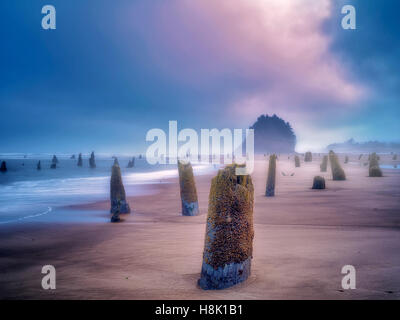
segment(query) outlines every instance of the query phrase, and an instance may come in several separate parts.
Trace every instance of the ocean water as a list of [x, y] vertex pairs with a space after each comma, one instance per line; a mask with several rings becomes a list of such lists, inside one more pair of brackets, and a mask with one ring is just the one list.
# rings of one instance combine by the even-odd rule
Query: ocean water
[[[114, 161], [110, 156], [96, 157], [96, 169], [90, 169], [87, 157], [83, 158], [83, 167], [77, 167], [77, 159], [73, 160], [66, 155], [57, 155], [59, 162], [56, 169], [50, 169], [52, 155], [30, 155], [25, 158], [21, 155], [1, 155], [0, 161], [6, 161], [8, 171], [0, 174], [0, 227], [12, 223], [19, 223], [36, 221], [80, 221], [84, 220], [95, 221], [101, 221], [108, 218], [98, 212], [76, 212], [63, 208], [67, 205], [89, 203], [109, 199], [109, 195], [111, 167]], [[176, 177], [178, 173], [176, 165], [149, 165], [145, 159], [135, 159], [135, 168], [126, 168], [130, 157], [118, 157], [127, 196], [152, 194], [151, 184], [161, 183], [161, 179]], [[196, 175], [204, 174], [217, 169], [208, 164], [192, 163]], [[38, 171], [36, 167], [40, 159], [42, 170]]]

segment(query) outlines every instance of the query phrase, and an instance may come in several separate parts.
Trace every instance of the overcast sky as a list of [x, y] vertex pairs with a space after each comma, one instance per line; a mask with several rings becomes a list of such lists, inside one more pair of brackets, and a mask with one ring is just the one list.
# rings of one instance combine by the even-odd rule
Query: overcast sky
[[[1, 0], [0, 38], [0, 152], [87, 152], [93, 150], [100, 152], [143, 152], [146, 146], [145, 137], [147, 130], [154, 128], [167, 129], [169, 120], [177, 120], [180, 128], [245, 128], [250, 126], [260, 114], [276, 114], [291, 123], [298, 138], [298, 151], [315, 150], [328, 144], [354, 138], [361, 141], [371, 140], [400, 141], [399, 121], [400, 117], [400, 3], [396, 0], [329, 1], [291, 0], [143, 0], [139, 1], [117, 0], [51, 0], [47, 1]], [[357, 9], [357, 30], [343, 30], [341, 26], [341, 6], [352, 3]], [[41, 7], [46, 4], [53, 4], [57, 11], [57, 30], [41, 29]]]

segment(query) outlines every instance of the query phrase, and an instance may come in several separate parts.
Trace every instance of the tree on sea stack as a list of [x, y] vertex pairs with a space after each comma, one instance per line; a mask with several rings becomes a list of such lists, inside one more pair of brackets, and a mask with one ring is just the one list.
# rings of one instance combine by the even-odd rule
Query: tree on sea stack
[[199, 207], [198, 203], [197, 192], [194, 178], [192, 166], [191, 166], [190, 162], [184, 162], [179, 159], [178, 164], [179, 180], [182, 211], [182, 215], [187, 216], [195, 216], [199, 214]]
[[82, 159], [82, 155], [80, 152], [78, 158], [77, 166], [82, 167], [83, 163]]
[[7, 172], [7, 168], [6, 163], [7, 162], [3, 161], [2, 160], [0, 168], [0, 172], [4, 172], [3, 173]]
[[313, 189], [325, 189], [325, 181], [324, 177], [319, 176], [315, 176], [313, 182], [312, 190]]
[[328, 157], [326, 154], [323, 158], [322, 162], [320, 166], [320, 171], [322, 172], [326, 172], [327, 170], [328, 161]]
[[310, 152], [306, 152], [304, 160], [306, 162], [312, 162], [312, 153]]
[[332, 173], [332, 179], [340, 181], [341, 180], [346, 180], [345, 172], [344, 171], [339, 162], [337, 155], [331, 150], [329, 153], [329, 157]]
[[300, 159], [298, 155], [295, 155], [294, 159], [295, 161], [295, 167], [300, 167]]
[[265, 195], [268, 197], [273, 197], [275, 194], [275, 190], [276, 170], [276, 155], [271, 155], [269, 161], [269, 165], [267, 182], [266, 191]]
[[110, 193], [111, 207], [110, 212], [113, 214], [117, 212], [123, 214], [131, 212], [130, 207], [126, 200], [126, 195], [122, 180], [120, 167], [116, 159], [112, 167], [112, 171], [110, 183]]
[[90, 168], [96, 168], [95, 157], [94, 152], [92, 152], [90, 157], [89, 162]]
[[224, 169], [219, 170], [217, 176], [212, 179], [210, 192], [204, 251], [201, 275], [198, 283], [201, 288], [206, 290], [213, 289], [224, 289], [235, 285], [246, 280], [250, 276], [254, 234], [253, 223], [253, 214], [254, 192], [251, 176], [237, 176], [235, 169], [241, 165], [234, 164], [226, 166]]
[[382, 177], [383, 175], [379, 165], [378, 155], [377, 157], [376, 153], [372, 153], [374, 154], [370, 155], [369, 168], [369, 177]]
[[277, 153], [275, 154], [284, 153], [290, 153], [294, 152], [296, 143], [296, 136], [290, 124], [274, 114], [273, 116], [265, 115], [261, 115], [257, 120], [250, 128], [254, 130], [254, 151], [258, 154]]

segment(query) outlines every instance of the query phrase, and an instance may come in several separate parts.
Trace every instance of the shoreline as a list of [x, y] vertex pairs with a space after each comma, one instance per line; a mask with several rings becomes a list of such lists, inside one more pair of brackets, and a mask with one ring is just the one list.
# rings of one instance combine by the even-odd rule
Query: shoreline
[[[214, 174], [195, 176], [201, 214], [193, 217], [181, 216], [178, 178], [172, 178], [153, 186], [155, 194], [128, 197], [133, 213], [120, 216], [125, 221], [115, 224], [110, 223], [109, 200], [66, 207], [78, 214], [93, 210], [108, 220], [104, 223], [24, 223], [8, 228], [0, 228], [0, 299], [239, 299], [400, 299], [400, 279], [396, 276], [400, 270], [400, 256], [396, 254], [400, 250], [399, 181], [398, 171], [385, 171], [385, 178], [368, 178], [364, 167], [349, 164], [344, 167], [348, 176], [347, 182], [331, 181], [330, 172], [322, 174], [327, 178], [327, 190], [321, 191], [310, 190], [313, 175], [320, 175], [318, 159], [297, 169], [293, 168], [292, 160], [278, 160], [276, 197], [264, 198], [267, 161], [258, 159], [253, 177], [255, 188], [254, 226], [255, 234], [251, 276], [246, 282], [223, 291], [204, 291], [198, 288], [197, 281], [200, 275], [210, 183]], [[47, 292], [41, 288], [41, 266], [53, 264], [57, 271], [57, 290]], [[341, 291], [341, 266], [353, 264], [357, 270], [357, 290]], [[281, 176], [280, 171], [296, 172], [293, 177]]]

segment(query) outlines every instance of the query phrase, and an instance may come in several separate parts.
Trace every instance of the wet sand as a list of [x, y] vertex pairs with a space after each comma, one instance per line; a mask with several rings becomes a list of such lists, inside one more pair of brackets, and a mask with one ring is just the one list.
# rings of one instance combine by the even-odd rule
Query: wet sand
[[[332, 181], [330, 171], [321, 174], [319, 170], [320, 158], [295, 169], [293, 159], [282, 156], [277, 163], [277, 178], [276, 195], [273, 199], [264, 197], [267, 168], [267, 160], [257, 160], [253, 179], [255, 187], [255, 200], [254, 217], [255, 227], [254, 254], [251, 277], [244, 283], [222, 291], [203, 291], [197, 287], [201, 266], [208, 198], [211, 176], [196, 177], [201, 215], [194, 217], [181, 217], [178, 179], [172, 179], [153, 187], [158, 194], [128, 198], [134, 214], [123, 216], [124, 223], [88, 223], [80, 224], [54, 223], [25, 223], [0, 227], [0, 299], [400, 299], [400, 170], [384, 170], [384, 178], [368, 178], [368, 167], [361, 167], [356, 157], [343, 166], [347, 175], [347, 181]], [[48, 264], [55, 265], [57, 273], [57, 289], [46, 291], [41, 288], [41, 267]], [[357, 270], [357, 289], [343, 291], [341, 285], [341, 267], [352, 264]], [[98, 203], [68, 207], [79, 212], [89, 210], [101, 210], [109, 218], [109, 200]], [[327, 190], [311, 190], [314, 175], [326, 176]], [[282, 171], [290, 175], [283, 176]]]

